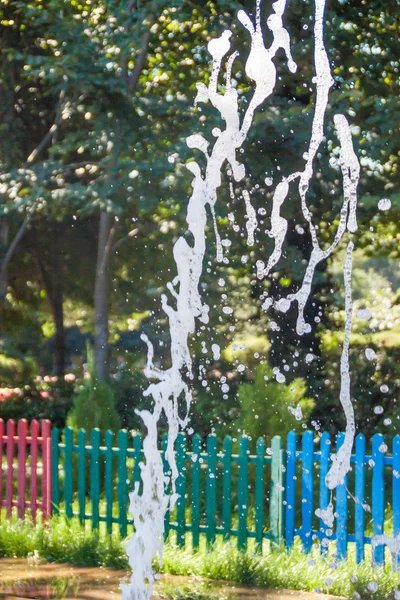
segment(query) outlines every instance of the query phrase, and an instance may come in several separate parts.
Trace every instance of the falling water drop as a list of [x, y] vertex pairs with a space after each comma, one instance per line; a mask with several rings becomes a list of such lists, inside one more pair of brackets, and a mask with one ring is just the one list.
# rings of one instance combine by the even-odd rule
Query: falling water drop
[[380, 199], [378, 203], [378, 209], [381, 211], [388, 211], [391, 207], [391, 200], [388, 198], [382, 198], [384, 199]]

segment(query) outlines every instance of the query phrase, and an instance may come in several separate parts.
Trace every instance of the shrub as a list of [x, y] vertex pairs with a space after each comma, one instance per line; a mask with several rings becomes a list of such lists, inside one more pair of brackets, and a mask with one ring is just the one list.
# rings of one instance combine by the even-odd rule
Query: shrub
[[79, 391], [75, 396], [73, 402], [73, 407], [67, 419], [67, 424], [75, 429], [83, 428], [89, 431], [94, 428], [99, 428], [103, 433], [109, 429], [115, 432], [119, 429], [121, 425], [112, 388], [108, 383], [99, 381], [95, 373], [93, 349], [89, 346], [87, 347], [88, 365], [87, 377]]
[[30, 422], [34, 419], [50, 419], [55, 426], [62, 428], [65, 426], [67, 415], [72, 406], [73, 385], [67, 382], [63, 382], [53, 385], [46, 384], [42, 382], [32, 382], [20, 388], [1, 388], [0, 393], [0, 418], [6, 421], [10, 419], [18, 420], [24, 418]]
[[[289, 384], [275, 382], [274, 375], [270, 367], [264, 364], [259, 364], [256, 370], [256, 375], [254, 381], [241, 384], [238, 394], [240, 407], [238, 419], [236, 423], [238, 430], [255, 438], [262, 436], [266, 437], [269, 442], [274, 435], [286, 435], [290, 430], [301, 431], [302, 423], [306, 422], [310, 415], [314, 406], [314, 400], [304, 397], [306, 390], [306, 386], [302, 378], [297, 378]], [[290, 410], [295, 408], [300, 405], [302, 415], [301, 420], [297, 420]]]

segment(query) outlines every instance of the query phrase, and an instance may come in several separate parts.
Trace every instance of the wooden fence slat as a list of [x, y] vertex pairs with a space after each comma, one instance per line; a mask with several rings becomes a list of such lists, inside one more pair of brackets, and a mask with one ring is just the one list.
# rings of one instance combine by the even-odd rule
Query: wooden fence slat
[[392, 483], [393, 521], [393, 533], [395, 537], [400, 535], [400, 435], [396, 435], [393, 439], [392, 448], [393, 459], [392, 476]]
[[113, 446], [113, 439], [114, 435], [112, 431], [108, 430], [105, 434], [105, 445], [106, 449], [105, 458], [105, 491], [106, 513], [106, 525], [107, 533], [112, 534], [112, 519], [113, 497], [113, 458], [112, 450]]
[[[393, 523], [393, 536], [395, 537], [400, 536], [400, 435], [396, 435], [393, 439], [392, 446], [393, 466], [392, 464], [392, 501]], [[400, 563], [400, 553], [397, 557], [397, 563], [395, 566], [399, 571]]]
[[120, 430], [118, 433], [118, 446], [119, 450], [118, 459], [118, 484], [117, 488], [118, 492], [118, 500], [119, 516], [118, 514], [120, 534], [122, 537], [126, 537], [127, 533], [127, 500], [128, 496], [127, 491], [127, 467], [126, 463], [128, 443], [128, 430]]
[[223, 496], [222, 501], [223, 501], [222, 510], [222, 524], [224, 540], [229, 540], [231, 533], [232, 504], [231, 493], [231, 476], [232, 454], [232, 439], [230, 436], [226, 436], [223, 443], [223, 488], [222, 492]]
[[24, 517], [26, 504], [26, 468], [27, 446], [27, 439], [28, 425], [26, 419], [20, 419], [17, 426], [18, 438], [18, 459], [17, 490], [18, 497], [17, 498], [17, 510], [18, 518], [22, 519]]
[[206, 485], [206, 525], [207, 529], [206, 534], [208, 548], [215, 542], [216, 532], [215, 515], [216, 517], [216, 479], [217, 475], [216, 470], [216, 443], [217, 443], [215, 434], [210, 434], [207, 439], [207, 464], [208, 462]]
[[[168, 443], [168, 435], [164, 433], [162, 440], [162, 456], [164, 476], [165, 479], [164, 488], [165, 493], [168, 493], [170, 478], [170, 467], [167, 459], [166, 458], [166, 454]], [[164, 536], [165, 542], [168, 538], [170, 529], [170, 512], [168, 507], [164, 519]], [[140, 469], [139, 462], [137, 462], [139, 476], [139, 480], [136, 480], [136, 474], [135, 477], [135, 481], [136, 481], [140, 481]]]
[[261, 553], [262, 552], [263, 540], [264, 513], [265, 486], [264, 477], [265, 440], [261, 437], [259, 437], [256, 442], [256, 468], [255, 491], [255, 530], [256, 552]]
[[195, 434], [192, 439], [192, 544], [194, 549], [198, 549], [199, 545], [200, 521], [200, 465], [201, 443], [201, 438], [199, 434]]
[[96, 428], [91, 431], [91, 471], [90, 492], [92, 515], [92, 525], [93, 529], [98, 529], [99, 525], [99, 511], [100, 489], [100, 430]]
[[78, 431], [78, 502], [79, 520], [81, 525], [84, 525], [85, 521], [86, 490], [86, 432], [83, 428]]
[[[330, 499], [330, 492], [326, 484], [326, 477], [329, 470], [330, 451], [331, 447], [330, 437], [328, 432], [324, 432], [320, 439], [320, 463], [319, 476], [320, 480], [319, 485], [319, 508], [323, 510], [327, 509]], [[328, 528], [324, 521], [320, 519], [319, 524], [321, 536], [321, 543], [320, 548], [321, 554], [326, 554], [328, 547], [326, 532]]]
[[301, 506], [302, 518], [302, 522], [301, 535], [303, 547], [306, 552], [310, 552], [312, 547], [312, 532], [313, 508], [313, 489], [314, 485], [313, 470], [313, 454], [314, 446], [313, 433], [310, 431], [305, 431], [302, 436], [302, 502]]
[[37, 510], [37, 470], [38, 448], [39, 424], [37, 420], [32, 420], [30, 427], [30, 439], [31, 437], [30, 446], [30, 507], [31, 515], [34, 522], [36, 520]]
[[[372, 486], [372, 508], [373, 536], [384, 534], [384, 451], [383, 453], [384, 438], [382, 434], [375, 434], [372, 439], [372, 457], [373, 463]], [[373, 563], [378, 566], [383, 566], [384, 562], [384, 545], [378, 545], [373, 550]]]
[[282, 504], [283, 500], [282, 495], [283, 490], [282, 481], [282, 457], [281, 453], [282, 447], [281, 436], [274, 436], [271, 445], [272, 454], [271, 465], [270, 501], [270, 519], [271, 541], [273, 547], [279, 547], [282, 539]]
[[51, 516], [52, 512], [52, 446], [51, 429], [52, 425], [50, 420], [46, 419], [42, 421], [41, 433], [42, 441], [42, 499], [43, 497], [42, 505], [43, 509], [42, 510], [43, 519], [46, 520]]
[[52, 443], [52, 506], [53, 514], [59, 514], [60, 499], [59, 476], [59, 431], [57, 427], [53, 427], [51, 435]]
[[178, 495], [176, 504], [177, 526], [177, 545], [182, 548], [185, 544], [185, 527], [186, 485], [186, 468], [185, 464], [186, 452], [186, 438], [185, 434], [181, 433], [177, 435], [176, 446], [176, 454], [177, 468], [179, 474], [176, 481], [176, 491]]
[[[336, 519], [336, 547], [339, 560], [345, 559], [347, 555], [348, 531], [347, 523], [348, 509], [348, 498], [347, 494], [348, 480], [347, 474], [344, 480], [344, 484], [338, 485], [336, 488], [336, 511], [338, 515]], [[343, 445], [345, 437], [344, 433], [337, 434], [336, 451]]]
[[365, 525], [365, 511], [364, 507], [365, 501], [365, 463], [366, 441], [363, 434], [359, 434], [356, 439], [355, 450], [355, 519], [355, 534], [356, 556], [357, 565], [364, 560], [364, 547]]
[[[136, 433], [133, 438], [134, 461], [133, 478], [133, 487], [134, 489], [137, 483], [140, 485], [141, 481], [141, 471], [140, 466], [142, 446], [142, 438], [140, 434]], [[164, 443], [164, 438], [163, 441]]]
[[296, 457], [297, 437], [294, 431], [288, 433], [287, 439], [286, 462], [286, 503], [285, 526], [285, 544], [288, 549], [292, 548], [294, 542], [295, 526], [295, 515], [296, 483]]
[[0, 419], [0, 520], [1, 518], [2, 507], [4, 503], [3, 498], [3, 460], [4, 428], [4, 423], [3, 419]]
[[12, 514], [13, 496], [13, 467], [14, 447], [15, 427], [15, 423], [13, 419], [9, 419], [7, 423], [7, 448], [6, 452], [7, 462], [6, 489], [6, 503], [5, 501], [7, 517], [10, 518]]
[[73, 514], [72, 502], [73, 500], [73, 435], [74, 433], [72, 427], [66, 427], [64, 430], [64, 442], [65, 446], [64, 451], [64, 493], [65, 513], [67, 518], [72, 518]]
[[247, 545], [247, 527], [248, 505], [248, 458], [249, 454], [248, 447], [249, 441], [247, 436], [241, 436], [239, 443], [239, 454], [238, 458], [239, 466], [238, 493], [238, 548], [243, 551]]

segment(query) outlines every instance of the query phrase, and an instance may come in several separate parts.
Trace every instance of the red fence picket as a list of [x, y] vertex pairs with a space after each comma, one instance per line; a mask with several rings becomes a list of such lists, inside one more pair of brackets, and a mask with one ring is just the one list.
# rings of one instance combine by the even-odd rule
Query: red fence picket
[[[33, 419], [28, 430], [28, 422], [24, 419], [19, 420], [17, 427], [17, 434], [14, 420], [8, 420], [6, 428], [4, 422], [0, 418], [0, 509], [5, 506], [7, 517], [11, 517], [13, 507], [17, 508], [18, 517], [23, 518], [28, 507], [32, 517], [35, 521], [38, 508], [42, 511], [43, 519], [47, 519], [51, 514], [51, 423], [48, 419], [41, 422], [41, 436], [39, 422]], [[38, 463], [41, 456], [42, 463], [41, 499], [38, 493]], [[27, 488], [27, 467], [29, 463], [29, 492]], [[2, 493], [4, 476], [5, 470], [5, 494]], [[3, 456], [6, 456], [6, 466], [3, 468]], [[13, 497], [15, 486], [17, 491], [17, 498]], [[27, 490], [29, 494], [27, 498]]]

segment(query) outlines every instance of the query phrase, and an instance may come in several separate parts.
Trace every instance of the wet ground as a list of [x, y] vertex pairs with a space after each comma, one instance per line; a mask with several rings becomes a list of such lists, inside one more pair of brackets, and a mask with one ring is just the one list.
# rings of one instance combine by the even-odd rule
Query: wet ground
[[[74, 567], [57, 563], [47, 564], [29, 561], [25, 559], [0, 559], [0, 599], [59, 599], [66, 598], [78, 600], [112, 600], [120, 598], [119, 584], [127, 579], [125, 572], [111, 569], [84, 567]], [[224, 582], [209, 582], [196, 578], [163, 576], [158, 586], [154, 599], [175, 598], [184, 600], [186, 596], [183, 590], [188, 590], [187, 598], [191, 600], [211, 598], [217, 600], [338, 600], [338, 597], [283, 590], [267, 590], [249, 587], [228, 585]]]

